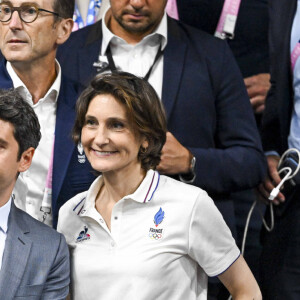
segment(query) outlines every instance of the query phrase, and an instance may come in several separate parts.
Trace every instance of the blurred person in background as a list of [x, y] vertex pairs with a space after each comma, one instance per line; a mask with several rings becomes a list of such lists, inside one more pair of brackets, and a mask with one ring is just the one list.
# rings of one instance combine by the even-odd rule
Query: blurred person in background
[[[269, 5], [270, 29], [269, 40], [271, 65], [271, 88], [267, 98], [263, 121], [262, 136], [263, 146], [267, 156], [268, 166], [268, 176], [259, 188], [261, 198], [265, 203], [270, 204], [268, 198], [271, 192], [281, 181], [277, 168], [280, 156], [288, 149], [294, 148], [300, 151], [300, 58], [300, 45], [299, 41], [300, 35], [300, 0], [285, 1], [272, 0]], [[268, 300], [278, 299], [300, 300], [300, 186], [297, 179], [295, 187], [289, 182], [284, 182], [284, 187], [273, 201], [274, 207], [274, 229], [270, 232], [263, 231], [262, 237], [263, 249], [260, 264], [261, 286], [264, 298]], [[270, 211], [268, 208], [267, 213], [268, 221], [270, 221]]]

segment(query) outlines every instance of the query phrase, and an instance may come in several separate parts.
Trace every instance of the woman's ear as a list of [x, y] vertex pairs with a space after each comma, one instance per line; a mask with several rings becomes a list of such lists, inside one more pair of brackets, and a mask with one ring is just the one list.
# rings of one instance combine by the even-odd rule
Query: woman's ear
[[145, 137], [141, 145], [142, 148], [147, 149], [149, 145], [148, 141]]
[[59, 22], [57, 26], [58, 26], [57, 31], [58, 29], [57, 39], [56, 43], [59, 45], [63, 44], [69, 37], [72, 31], [73, 25], [74, 23], [72, 19], [70, 18], [66, 19], [63, 19]]
[[29, 148], [23, 152], [19, 161], [19, 165], [18, 172], [23, 172], [27, 170], [30, 167], [35, 150], [33, 147], [31, 147]]

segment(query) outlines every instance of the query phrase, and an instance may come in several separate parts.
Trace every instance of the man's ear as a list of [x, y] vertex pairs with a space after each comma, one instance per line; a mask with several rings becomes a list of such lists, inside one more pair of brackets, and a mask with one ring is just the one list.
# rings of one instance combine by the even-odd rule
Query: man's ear
[[58, 26], [57, 42], [56, 40], [57, 45], [60, 45], [64, 43], [69, 37], [72, 31], [73, 25], [74, 23], [72, 19], [70, 18], [66, 19], [62, 19], [56, 26]]
[[33, 147], [31, 147], [29, 148], [23, 152], [19, 161], [19, 165], [18, 172], [23, 172], [27, 170], [30, 167], [35, 150]]

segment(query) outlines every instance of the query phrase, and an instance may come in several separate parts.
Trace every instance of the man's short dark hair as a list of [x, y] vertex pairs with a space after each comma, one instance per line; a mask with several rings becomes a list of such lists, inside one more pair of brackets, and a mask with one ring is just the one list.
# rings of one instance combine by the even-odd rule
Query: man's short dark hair
[[21, 158], [22, 153], [30, 147], [37, 148], [38, 145], [41, 138], [40, 127], [38, 119], [35, 113], [29, 104], [23, 100], [23, 98], [19, 95], [17, 91], [13, 90], [0, 90], [0, 119], [13, 125], [14, 129], [14, 137], [18, 144], [19, 145], [18, 160]]
[[85, 123], [86, 114], [91, 100], [98, 95], [108, 94], [113, 96], [116, 100], [124, 106], [126, 110], [127, 116], [131, 123], [133, 128], [141, 137], [145, 137], [148, 142], [148, 149], [141, 148], [139, 152], [138, 157], [144, 170], [155, 169], [160, 161], [161, 151], [166, 139], [166, 133], [167, 129], [165, 113], [161, 102], [157, 94], [151, 85], [143, 79], [131, 74], [123, 72], [113, 72], [115, 73], [96, 76], [89, 85], [82, 93], [77, 102], [77, 113], [75, 123], [73, 130], [73, 139], [76, 143], [80, 142], [82, 129]]
[[69, 18], [73, 18], [75, 4], [75, 0], [53, 0], [53, 8], [54, 12], [58, 13], [60, 17], [64, 18], [65, 19]]

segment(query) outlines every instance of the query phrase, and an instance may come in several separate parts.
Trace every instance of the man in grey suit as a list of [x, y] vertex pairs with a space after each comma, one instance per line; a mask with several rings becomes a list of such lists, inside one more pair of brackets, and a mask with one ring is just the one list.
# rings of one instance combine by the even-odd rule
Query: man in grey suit
[[69, 256], [67, 247], [64, 237], [53, 229], [34, 219], [26, 213], [15, 206], [12, 192], [19, 173], [27, 170], [30, 166], [35, 149], [38, 145], [40, 138], [40, 128], [38, 120], [32, 108], [19, 95], [16, 91], [10, 90], [6, 91], [0, 90], [0, 299], [10, 300], [19, 297], [26, 299], [64, 299], [68, 296], [69, 276]]

